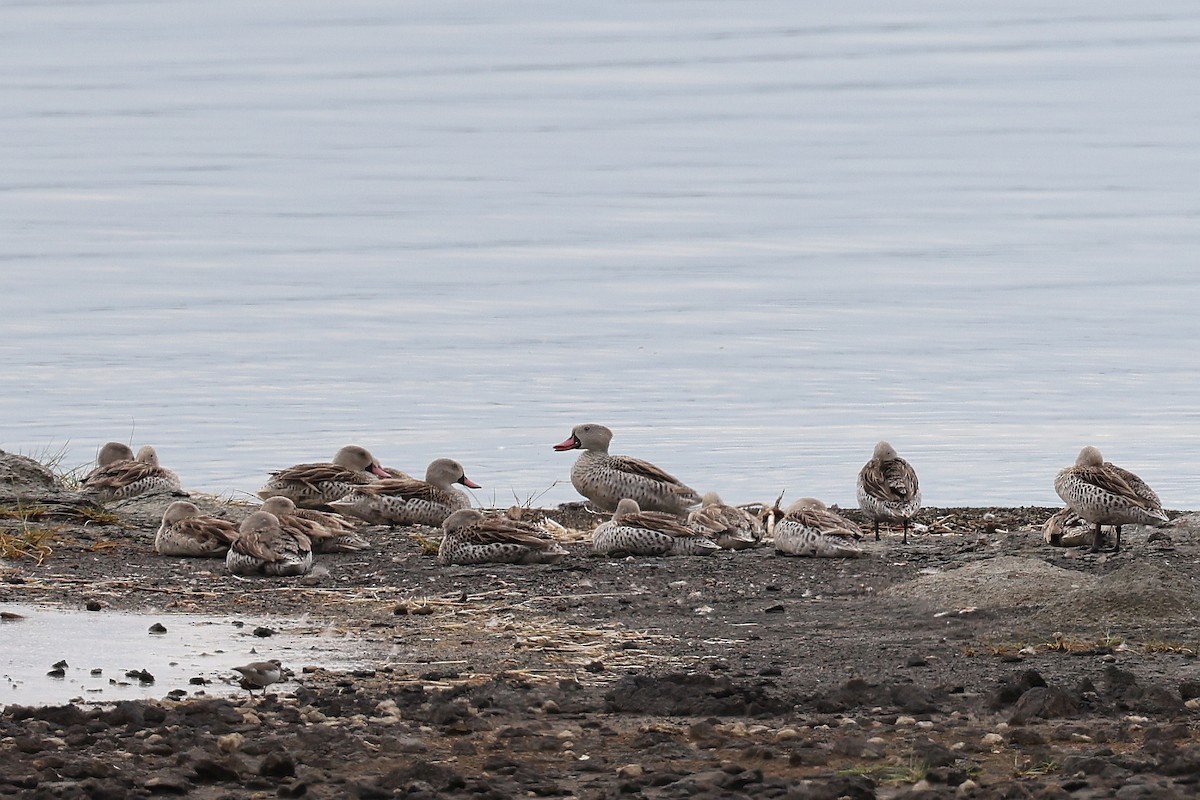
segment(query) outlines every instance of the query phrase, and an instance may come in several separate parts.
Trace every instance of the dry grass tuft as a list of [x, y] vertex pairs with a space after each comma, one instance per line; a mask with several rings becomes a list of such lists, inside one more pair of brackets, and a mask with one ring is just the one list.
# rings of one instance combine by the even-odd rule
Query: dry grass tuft
[[27, 527], [19, 531], [0, 530], [0, 558], [11, 560], [17, 560], [21, 558], [32, 558], [36, 564], [41, 565], [53, 552], [48, 542], [55, 531], [44, 528], [31, 528]]

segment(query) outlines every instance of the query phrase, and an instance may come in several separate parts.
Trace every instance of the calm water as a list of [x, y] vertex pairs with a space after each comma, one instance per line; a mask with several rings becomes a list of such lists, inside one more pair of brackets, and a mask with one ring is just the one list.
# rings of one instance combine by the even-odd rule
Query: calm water
[[[364, 644], [299, 620], [276, 619], [247, 622], [190, 614], [146, 615], [108, 612], [98, 613], [3, 605], [5, 611], [21, 613], [25, 619], [0, 623], [0, 640], [7, 643], [0, 651], [0, 709], [7, 704], [36, 705], [62, 703], [78, 698], [88, 702], [103, 702], [164, 696], [177, 688], [189, 693], [222, 694], [240, 692], [232, 666], [275, 658], [299, 676], [304, 665], [320, 665], [333, 669], [346, 669], [362, 664]], [[251, 632], [262, 623], [280, 631], [274, 637], [258, 638]], [[154, 677], [149, 684], [128, 676], [127, 672], [145, 670]], [[49, 677], [46, 672], [61, 661], [66, 661], [63, 677]], [[157, 623], [167, 628], [164, 633], [151, 635], [148, 628]], [[204, 685], [192, 685], [189, 680], [199, 677], [209, 682]], [[296, 685], [284, 683], [284, 692]]]
[[791, 2], [382, 2], [35, 2], [0, 6], [0, 448], [34, 454], [65, 450], [65, 466], [84, 465], [108, 438], [152, 444], [193, 490], [252, 492], [272, 468], [329, 457], [343, 443], [363, 443], [386, 463], [415, 472], [438, 455], [462, 460], [481, 504], [575, 499], [567, 475], [573, 456], [550, 451], [575, 422], [600, 421], [616, 429], [614, 451], [648, 457], [693, 484], [737, 502], [807, 494], [852, 504], [854, 476], [876, 440], [886, 437], [919, 468], [928, 504], [1052, 504], [1051, 476], [1088, 442], [1150, 481], [1170, 508], [1199, 508], [1200, 372], [1197, 367], [1200, 229], [1200, 8], [1193, 2], [865, 2], [837, 11]]

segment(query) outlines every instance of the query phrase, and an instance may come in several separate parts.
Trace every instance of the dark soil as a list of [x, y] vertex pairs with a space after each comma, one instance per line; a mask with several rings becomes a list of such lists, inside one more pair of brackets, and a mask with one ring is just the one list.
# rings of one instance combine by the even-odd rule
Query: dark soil
[[[364, 669], [344, 674], [293, 662], [294, 679], [272, 686], [265, 698], [196, 696], [103, 706], [7, 707], [0, 711], [0, 797], [384, 797], [877, 798], [899, 797], [1180, 798], [1200, 795], [1200, 661], [1197, 516], [1180, 516], [1161, 530], [1127, 528], [1121, 554], [1093, 554], [1044, 545], [1039, 526], [1056, 509], [925, 509], [907, 546], [892, 530], [860, 560], [777, 558], [769, 547], [708, 557], [608, 560], [590, 557], [584, 537], [597, 519], [576, 505], [542, 512], [570, 529], [572, 556], [555, 566], [438, 567], [421, 542], [437, 532], [370, 528], [373, 551], [323, 557], [313, 577], [250, 581], [225, 574], [220, 562], [157, 557], [150, 546], [166, 497], [112, 506], [113, 519], [58, 486], [0, 472], [0, 529], [14, 538], [44, 531], [40, 551], [0, 562], [0, 602], [84, 608], [312, 616], [358, 634], [366, 653]], [[246, 510], [207, 499], [202, 504], [237, 518]]]

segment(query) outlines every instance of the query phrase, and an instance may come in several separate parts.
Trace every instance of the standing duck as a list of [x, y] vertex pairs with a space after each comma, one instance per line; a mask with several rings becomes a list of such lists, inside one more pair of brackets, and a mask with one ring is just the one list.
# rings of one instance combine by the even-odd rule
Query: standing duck
[[336, 514], [309, 509], [297, 509], [293, 501], [286, 497], [279, 496], [266, 499], [259, 509], [275, 515], [283, 530], [301, 533], [309, 538], [314, 554], [353, 552], [370, 549], [370, 544], [348, 521]]
[[597, 526], [592, 534], [593, 551], [601, 555], [620, 555], [647, 556], [670, 555], [708, 555], [721, 548], [712, 539], [699, 533], [672, 514], [653, 511], [642, 511], [635, 499], [625, 498], [619, 502], [611, 520]]
[[1121, 526], [1128, 524], [1157, 525], [1168, 521], [1158, 495], [1137, 475], [1104, 460], [1099, 450], [1087, 445], [1080, 452], [1074, 465], [1060, 471], [1053, 482], [1056, 492], [1081, 518], [1094, 525], [1091, 552], [1098, 552], [1102, 538], [1101, 525], [1111, 525], [1116, 527], [1116, 543], [1114, 552], [1120, 552]]
[[279, 519], [269, 512], [255, 511], [243, 520], [239, 528], [239, 535], [232, 543], [226, 557], [226, 568], [231, 574], [240, 575], [296, 576], [307, 574], [312, 569], [312, 552], [310, 540], [303, 534], [282, 528]]
[[458, 484], [471, 488], [482, 488], [466, 477], [462, 466], [453, 459], [439, 458], [429, 464], [424, 481], [408, 478], [391, 478], [379, 480], [367, 485], [355, 487], [345, 496], [329, 504], [334, 510], [361, 518], [373, 524], [441, 526], [447, 517], [457, 510], [469, 507], [470, 497], [452, 486]]
[[713, 539], [722, 549], [739, 550], [753, 547], [762, 539], [763, 533], [762, 521], [744, 509], [724, 504], [716, 492], [707, 492], [701, 499], [701, 507], [688, 515], [688, 525], [699, 533]]
[[[814, 498], [801, 498], [791, 504], [774, 523], [773, 530], [775, 553], [783, 555], [824, 558], [850, 558], [862, 556], [864, 552], [856, 543], [863, 535], [858, 525], [831, 510], [822, 502]], [[780, 513], [777, 506], [769, 512]]]
[[360, 485], [371, 483], [377, 478], [391, 477], [368, 450], [356, 445], [347, 445], [338, 451], [331, 462], [299, 464], [273, 473], [264, 487], [256, 493], [264, 500], [277, 496], [289, 497], [298, 508], [321, 508], [342, 497]]
[[174, 472], [161, 466], [155, 449], [149, 445], [141, 447], [133, 460], [120, 459], [98, 468], [86, 477], [81, 486], [82, 492], [93, 496], [101, 502], [126, 499], [153, 492], [166, 492], [182, 494], [179, 476]]
[[609, 454], [608, 450], [613, 434], [609, 428], [598, 424], [582, 424], [574, 427], [569, 438], [553, 447], [555, 451], [583, 450], [571, 470], [572, 484], [579, 493], [603, 510], [614, 511], [623, 498], [635, 500], [643, 510], [668, 513], [683, 516], [700, 502], [700, 496], [691, 488], [653, 464], [633, 457]]
[[465, 508], [451, 513], [442, 524], [444, 535], [437, 554], [437, 563], [444, 565], [456, 564], [463, 565], [486, 563], [538, 564], [555, 563], [569, 553], [552, 537], [538, 526], [501, 515], [484, 515], [475, 509]]
[[161, 555], [188, 557], [224, 557], [232, 542], [238, 535], [238, 526], [234, 522], [204, 513], [193, 503], [186, 501], [177, 501], [170, 504], [165, 511], [155, 537], [154, 550]]
[[912, 466], [898, 455], [892, 446], [885, 441], [881, 441], [875, 446], [872, 458], [865, 464], [858, 476], [857, 495], [860, 508], [873, 523], [876, 542], [880, 539], [879, 527], [881, 522], [900, 522], [903, 530], [903, 542], [907, 544], [907, 531], [910, 521], [921, 508], [921, 496], [916, 473]]

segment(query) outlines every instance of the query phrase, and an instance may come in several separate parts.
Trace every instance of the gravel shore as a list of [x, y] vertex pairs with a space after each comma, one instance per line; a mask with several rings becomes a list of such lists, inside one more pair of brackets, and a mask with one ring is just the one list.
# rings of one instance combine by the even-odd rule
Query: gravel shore
[[[1053, 507], [923, 509], [920, 531], [902, 546], [898, 531], [864, 543], [868, 557], [848, 560], [784, 558], [765, 547], [701, 558], [601, 559], [590, 556], [586, 538], [598, 518], [578, 505], [526, 511], [563, 524], [569, 557], [554, 566], [438, 567], [427, 549], [434, 530], [367, 528], [371, 551], [321, 556], [313, 576], [252, 581], [227, 575], [219, 561], [160, 557], [152, 552], [152, 537], [169, 496], [143, 498], [98, 508], [8, 455], [0, 464], [0, 533], [32, 543], [24, 556], [0, 560], [0, 607], [41, 605], [108, 615], [120, 611], [189, 612], [312, 620], [348, 636], [362, 648], [362, 667], [348, 672], [292, 661], [290, 679], [271, 686], [264, 698], [213, 694], [204, 687], [162, 685], [162, 700], [0, 709], [0, 797], [270, 797], [890, 798], [894, 797], [1181, 798], [1200, 794], [1200, 637], [1195, 633], [1200, 610], [1200, 515], [1171, 512], [1172, 524], [1160, 529], [1126, 528], [1120, 555], [1047, 546], [1040, 532]], [[200, 497], [202, 507], [237, 519], [246, 508]], [[0, 642], [19, 647], [21, 619], [0, 625]]]

